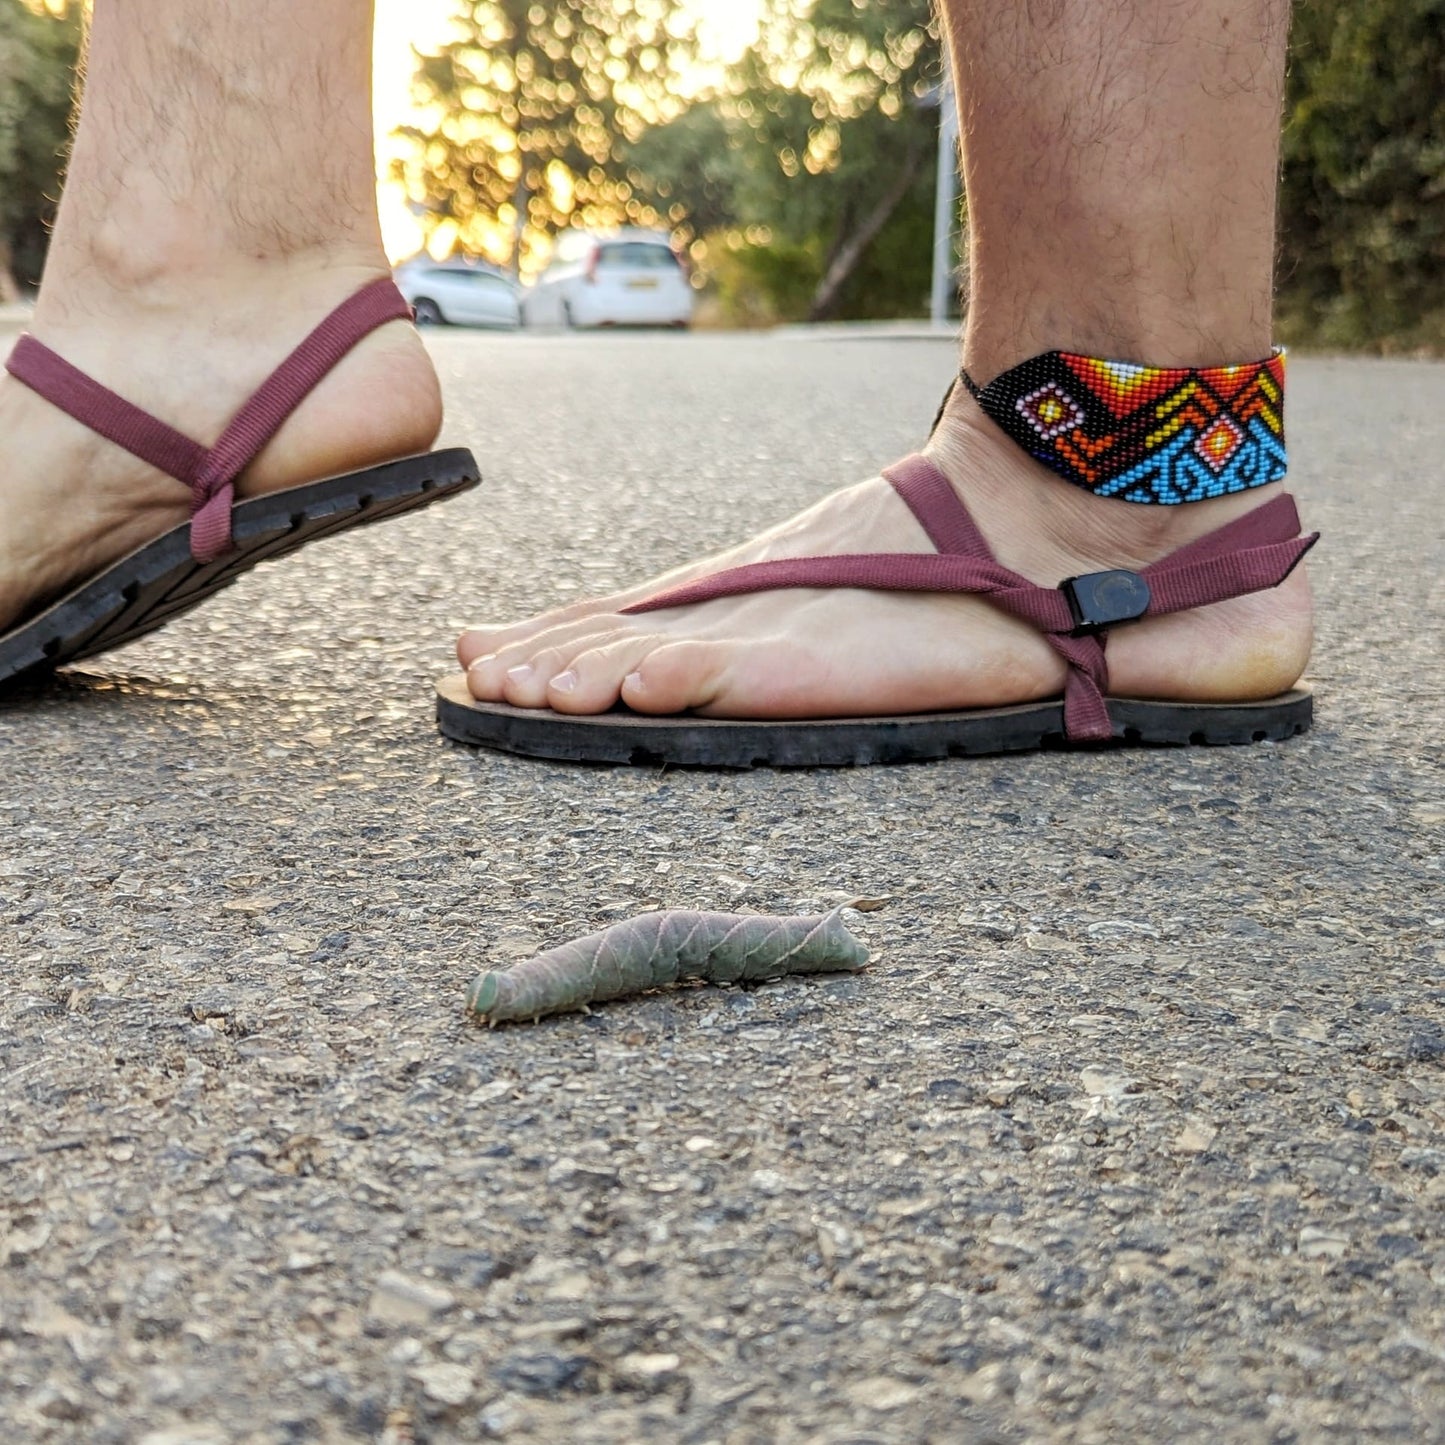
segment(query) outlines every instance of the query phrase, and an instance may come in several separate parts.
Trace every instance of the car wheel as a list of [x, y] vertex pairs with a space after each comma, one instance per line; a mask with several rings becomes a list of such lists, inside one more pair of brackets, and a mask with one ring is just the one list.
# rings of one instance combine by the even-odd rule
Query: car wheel
[[417, 298], [413, 303], [416, 324], [420, 326], [437, 325], [445, 324], [445, 319], [438, 305], [433, 301], [427, 298]]

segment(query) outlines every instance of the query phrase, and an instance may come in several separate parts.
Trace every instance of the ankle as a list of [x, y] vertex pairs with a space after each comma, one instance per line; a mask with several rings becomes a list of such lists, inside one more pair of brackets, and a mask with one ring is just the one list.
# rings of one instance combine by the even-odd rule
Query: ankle
[[969, 371], [983, 384], [1033, 356], [1059, 349], [1094, 357], [1173, 368], [1212, 368], [1259, 360], [1270, 355], [1274, 342], [1272, 280], [1263, 289], [1217, 288], [1216, 293], [1180, 297], [1166, 290], [1133, 296], [1125, 307], [1113, 296], [1093, 304], [1073, 293], [1039, 294], [1036, 287], [1013, 286], [999, 299], [974, 282], [964, 352]]
[[[390, 272], [386, 264], [342, 247], [279, 259], [221, 257], [201, 274], [181, 264], [169, 274], [147, 262], [143, 285], [123, 288], [113, 267], [87, 274], [71, 269], [74, 258], [63, 254], [49, 271], [35, 316], [33, 332], [66, 361], [202, 444], [210, 444], [299, 341], [337, 306]], [[442, 403], [436, 370], [415, 327], [398, 320], [372, 332], [316, 387], [240, 480], [239, 496], [248, 496], [426, 451], [441, 429]], [[118, 473], [129, 496], [131, 470], [122, 464]]]
[[962, 385], [956, 387], [925, 450], [969, 507], [1002, 562], [1038, 582], [1052, 584], [1082, 565], [1142, 567], [1268, 502], [1283, 490], [1278, 485], [1216, 499], [1171, 506], [1147, 505], [1099, 497], [1060, 478], [1028, 454], [988, 419]]
[[289, 250], [236, 250], [217, 245], [205, 229], [173, 211], [141, 231], [114, 221], [100, 224], [78, 244], [59, 233], [51, 251], [36, 308], [36, 327], [88, 328], [113, 318], [163, 317], [168, 327], [221, 316], [261, 320], [279, 307], [293, 307], [313, 295], [323, 312], [369, 282], [391, 274], [381, 247], [346, 240]]

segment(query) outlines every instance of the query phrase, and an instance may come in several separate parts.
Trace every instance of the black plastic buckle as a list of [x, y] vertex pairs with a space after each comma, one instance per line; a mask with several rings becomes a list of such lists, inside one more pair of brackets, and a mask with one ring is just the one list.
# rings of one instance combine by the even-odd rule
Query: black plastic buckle
[[1113, 570], [1069, 579], [1059, 586], [1068, 601], [1074, 621], [1077, 636], [1143, 617], [1151, 604], [1152, 594], [1147, 580], [1138, 573], [1125, 570]]

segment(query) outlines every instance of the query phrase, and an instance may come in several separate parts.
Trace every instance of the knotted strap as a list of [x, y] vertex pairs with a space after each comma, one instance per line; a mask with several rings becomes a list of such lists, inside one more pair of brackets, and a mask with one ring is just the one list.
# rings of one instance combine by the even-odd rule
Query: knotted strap
[[[925, 457], [915, 455], [883, 473], [936, 546], [939, 554], [860, 554], [777, 560], [738, 567], [667, 591], [623, 610], [638, 614], [766, 590], [789, 588], [840, 588], [977, 594], [1036, 627], [1070, 667], [1065, 697], [1065, 728], [1070, 740], [1103, 742], [1113, 735], [1106, 700], [1109, 682], [1106, 655], [1107, 629], [1080, 619], [1075, 579], [1057, 588], [1042, 587], [999, 563], [952, 485]], [[1318, 541], [1319, 534], [1300, 538], [1300, 521], [1294, 500], [1286, 494], [1140, 571], [1097, 575], [1121, 580], [1148, 601], [1130, 619], [1187, 610], [1280, 585]]]
[[411, 309], [389, 278], [368, 285], [334, 310], [285, 360], [237, 414], [211, 448], [204, 447], [98, 383], [30, 335], [21, 336], [5, 366], [11, 375], [62, 411], [141, 460], [186, 484], [192, 492], [191, 550], [198, 563], [212, 562], [230, 550], [235, 482], [312, 390], [366, 335], [392, 320], [410, 319]]

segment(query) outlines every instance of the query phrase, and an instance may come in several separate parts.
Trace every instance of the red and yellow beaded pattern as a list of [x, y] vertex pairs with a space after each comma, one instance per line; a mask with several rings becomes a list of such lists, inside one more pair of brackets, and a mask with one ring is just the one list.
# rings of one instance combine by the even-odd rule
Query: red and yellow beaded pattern
[[980, 389], [965, 372], [963, 379], [986, 413], [1025, 449], [1064, 478], [1101, 496], [1166, 505], [1232, 494], [1281, 480], [1288, 469], [1283, 419], [1285, 360], [1281, 351], [1262, 361], [1216, 368], [1163, 368], [1053, 352], [1026, 361]]

